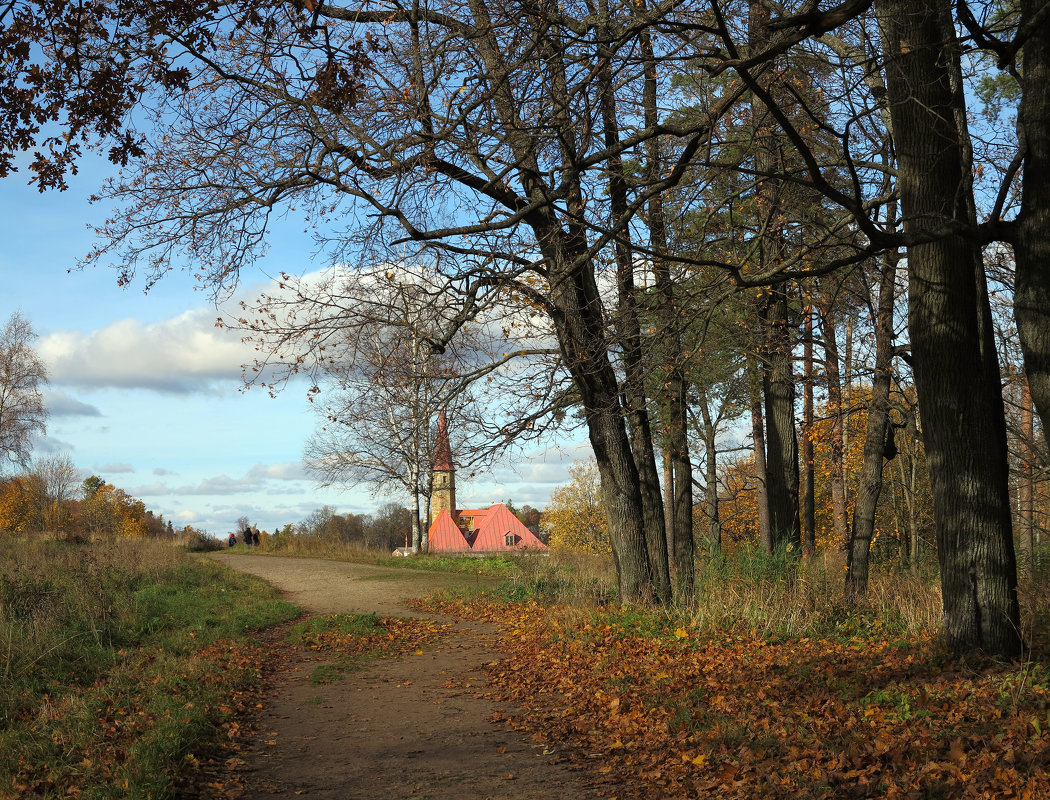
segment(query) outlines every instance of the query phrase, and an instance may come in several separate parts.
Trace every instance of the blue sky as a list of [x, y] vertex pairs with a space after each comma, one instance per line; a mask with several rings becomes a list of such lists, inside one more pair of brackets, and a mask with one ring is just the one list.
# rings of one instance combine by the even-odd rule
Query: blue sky
[[[67, 192], [40, 194], [26, 185], [23, 172], [0, 182], [0, 277], [5, 288], [0, 303], [0, 323], [17, 310], [30, 320], [40, 337], [36, 347], [50, 369], [48, 433], [34, 452], [65, 452], [86, 475], [94, 473], [145, 501], [147, 507], [179, 526], [189, 524], [219, 535], [233, 528], [237, 517], [247, 514], [264, 530], [299, 521], [320, 505], [333, 505], [341, 512], [366, 513], [392, 498], [373, 498], [366, 489], [343, 490], [318, 487], [301, 468], [301, 453], [315, 423], [303, 387], [293, 385], [274, 398], [261, 389], [242, 391], [241, 366], [253, 357], [235, 334], [213, 327], [219, 313], [186, 273], [172, 273], [146, 294], [141, 284], [119, 289], [115, 273], [103, 269], [75, 270], [77, 261], [92, 245], [89, 223], [100, 223], [104, 211], [86, 200], [97, 187], [106, 165], [88, 161]], [[520, 461], [459, 486], [459, 502], [466, 507], [509, 499], [542, 507], [553, 489], [566, 480], [566, 465], [586, 453], [577, 440], [563, 447], [529, 451]], [[311, 260], [312, 242], [289, 223], [274, 237], [266, 263], [252, 274], [242, 274], [241, 294], [254, 296], [280, 270], [303, 275], [326, 265]]]

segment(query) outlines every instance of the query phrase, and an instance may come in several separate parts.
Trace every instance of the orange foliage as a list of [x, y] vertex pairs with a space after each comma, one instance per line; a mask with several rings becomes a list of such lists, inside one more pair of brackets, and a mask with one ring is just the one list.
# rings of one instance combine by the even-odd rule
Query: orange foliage
[[37, 499], [39, 493], [32, 476], [16, 476], [3, 481], [0, 485], [0, 532], [22, 533], [42, 529], [41, 506]]
[[725, 466], [722, 476], [723, 487], [719, 500], [719, 512], [722, 530], [722, 548], [731, 549], [733, 545], [744, 543], [756, 543], [758, 539], [758, 496], [753, 453], [748, 456]]
[[[897, 431], [895, 438], [900, 460], [883, 461], [883, 487], [876, 515], [875, 532], [872, 547], [892, 542], [896, 546], [907, 535], [907, 522], [914, 517], [922, 527], [928, 525], [932, 514], [932, 504], [925, 469], [925, 458], [920, 444], [912, 440], [902, 431]], [[758, 539], [757, 494], [753, 454], [723, 466], [720, 506], [724, 542], [729, 545], [741, 542], [755, 543]], [[818, 548], [836, 549], [843, 544], [835, 541], [832, 496], [832, 470], [830, 462], [832, 423], [828, 406], [817, 409], [816, 420], [809, 433], [814, 446], [814, 471], [815, 537]], [[852, 519], [856, 496], [856, 488], [863, 460], [863, 448], [867, 422], [867, 405], [871, 391], [863, 387], [853, 387], [852, 398], [855, 408], [845, 419], [846, 447], [844, 451], [847, 527]], [[914, 486], [910, 479], [913, 460], [916, 466]]]
[[[590, 773], [602, 796], [642, 800], [708, 797], [729, 800], [835, 800], [839, 798], [1006, 797], [1035, 799], [1050, 796], [1050, 721], [1045, 710], [1050, 700], [1050, 686], [1040, 668], [1036, 681], [1013, 665], [988, 665], [983, 669], [941, 658], [930, 641], [894, 641], [875, 635], [834, 640], [800, 639], [775, 644], [735, 633], [704, 639], [683, 623], [660, 624], [630, 613], [596, 615], [581, 621], [577, 613], [528, 605], [493, 607], [486, 617], [502, 626], [501, 648], [508, 658], [488, 666], [494, 688], [488, 696], [517, 706], [516, 712], [496, 712], [493, 719], [529, 733]], [[469, 613], [485, 614], [473, 600]]]

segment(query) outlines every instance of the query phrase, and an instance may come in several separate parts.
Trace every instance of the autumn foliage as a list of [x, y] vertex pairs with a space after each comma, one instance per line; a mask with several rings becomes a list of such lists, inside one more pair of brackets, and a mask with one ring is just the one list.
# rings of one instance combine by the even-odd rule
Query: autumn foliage
[[535, 736], [565, 759], [586, 765], [602, 797], [629, 798], [894, 798], [1041, 798], [1050, 795], [1050, 671], [1035, 663], [1020, 667], [953, 661], [929, 638], [900, 640], [875, 621], [829, 638], [761, 639], [739, 631], [704, 636], [687, 623], [635, 612], [593, 613], [543, 608], [529, 603], [483, 609], [475, 603], [462, 613], [480, 614], [500, 624], [506, 659], [490, 666], [494, 699], [512, 702], [519, 710], [494, 714], [496, 720]]
[[570, 479], [569, 483], [553, 492], [544, 512], [541, 525], [549, 537], [549, 544], [552, 550], [588, 553], [611, 553], [611, 548], [606, 515], [602, 503], [597, 465], [592, 460], [576, 462], [568, 468]]

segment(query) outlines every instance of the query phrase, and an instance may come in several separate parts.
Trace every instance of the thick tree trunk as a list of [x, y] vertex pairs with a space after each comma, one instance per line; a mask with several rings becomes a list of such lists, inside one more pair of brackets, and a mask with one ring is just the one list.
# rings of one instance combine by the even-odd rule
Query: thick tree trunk
[[659, 596], [652, 582], [638, 474], [618, 398], [618, 388], [605, 343], [600, 302], [593, 272], [588, 266], [563, 266], [556, 254], [549, 255], [552, 295], [557, 310], [555, 321], [564, 362], [580, 394], [590, 441], [600, 475], [603, 501], [609, 523], [610, 537], [616, 561], [621, 602], [628, 604], [655, 600]]
[[[794, 421], [795, 389], [792, 355], [794, 343], [787, 286], [782, 283], [769, 287], [761, 318], [763, 337], [763, 385], [766, 451], [765, 462], [771, 550], [791, 544], [800, 545], [798, 444]], [[782, 171], [777, 131], [767, 108], [758, 98], [752, 98], [751, 108], [754, 137], [754, 165], [758, 180], [755, 191], [760, 231], [758, 259], [763, 272], [769, 272], [777, 262], [783, 247], [779, 185], [768, 176]], [[748, 37], [749, 48], [753, 52], [767, 45], [772, 38], [769, 7], [764, 3], [751, 0], [749, 4]], [[772, 67], [760, 72], [756, 80], [768, 91], [775, 91]]]
[[766, 444], [766, 472], [772, 549], [800, 544], [798, 443], [795, 427], [795, 385], [791, 353], [793, 342], [789, 320], [788, 299], [782, 286], [774, 289], [766, 319], [769, 344], [766, 349], [767, 365], [763, 372], [763, 389], [765, 400]]
[[664, 445], [661, 453], [663, 474], [663, 480], [662, 484], [663, 494], [666, 547], [670, 564], [673, 552], [674, 518], [674, 480], [673, 466], [666, 440], [667, 434], [665, 424]]
[[[626, 430], [606, 332], [606, 319], [596, 282], [594, 262], [588, 254], [587, 232], [582, 225], [583, 190], [578, 184], [568, 187], [566, 204], [578, 213], [568, 214], [563, 225], [549, 201], [549, 188], [537, 160], [537, 141], [519, 115], [519, 107], [506, 77], [504, 58], [488, 9], [481, 0], [467, 0], [479, 34], [477, 49], [494, 88], [492, 102], [516, 161], [517, 176], [527, 198], [536, 205], [527, 218], [548, 272], [550, 310], [563, 362], [578, 391], [600, 477], [621, 602], [628, 604], [653, 601], [658, 595], [650, 567], [639, 478]], [[567, 165], [575, 159], [576, 124], [564, 113], [569, 104], [563, 82], [550, 88], [561, 108], [562, 155]], [[551, 67], [560, 67], [560, 57], [542, 31], [542, 45], [550, 50]]]
[[[909, 330], [933, 496], [947, 640], [954, 651], [980, 650], [995, 656], [1015, 657], [1021, 650], [1015, 559], [1011, 527], [1004, 415], [998, 371], [992, 372], [993, 356], [986, 342], [988, 310], [979, 255], [971, 241], [959, 234], [947, 234], [933, 241], [908, 247]], [[949, 0], [875, 0], [886, 48], [889, 99], [895, 134], [902, 213], [906, 231], [915, 232], [954, 223], [971, 226], [973, 201], [967, 156], [969, 132], [959, 126], [966, 104], [956, 79], [958, 55]]]
[[[622, 393], [626, 403], [629, 438], [639, 478], [644, 528], [653, 583], [657, 597], [662, 603], [670, 602], [671, 594], [662, 499], [644, 383], [647, 369], [643, 353], [634, 279], [634, 264], [628, 229], [624, 227], [614, 246], [617, 279], [618, 307], [614, 319], [620, 343], [623, 374]], [[619, 133], [608, 51], [604, 49], [599, 55], [599, 101], [606, 145], [614, 152], [619, 139]], [[626, 182], [621, 158], [617, 154], [608, 160], [608, 186], [613, 227], [619, 227], [626, 217], [628, 204]], [[604, 19], [608, 19], [608, 9], [604, 0], [599, 7]]]
[[[1014, 308], [1024, 359], [1025, 371], [1033, 400], [1044, 430], [1050, 430], [1050, 180], [1046, 180], [1050, 172], [1050, 25], [1044, 24], [1037, 26], [1023, 47], [1022, 94], [1018, 119], [1018, 131], [1024, 156], [1021, 210], [1017, 222], [1014, 246], [1016, 269]], [[1042, 0], [1021, 0], [1021, 25], [1028, 23], [1045, 4]]]
[[874, 532], [876, 511], [882, 487], [883, 459], [886, 454], [887, 434], [890, 430], [889, 407], [893, 350], [893, 317], [895, 280], [899, 258], [894, 251], [886, 254], [882, 267], [875, 324], [875, 361], [871, 401], [869, 405], [862, 463], [847, 555], [845, 590], [847, 602], [854, 602], [864, 597], [868, 589], [869, 555]]
[[1021, 451], [1018, 500], [1018, 515], [1020, 522], [1019, 539], [1028, 576], [1034, 575], [1035, 540], [1034, 509], [1035, 498], [1034, 485], [1034, 438], [1035, 434], [1032, 396], [1026, 383], [1022, 381], [1021, 392], [1021, 438], [1020, 447]]

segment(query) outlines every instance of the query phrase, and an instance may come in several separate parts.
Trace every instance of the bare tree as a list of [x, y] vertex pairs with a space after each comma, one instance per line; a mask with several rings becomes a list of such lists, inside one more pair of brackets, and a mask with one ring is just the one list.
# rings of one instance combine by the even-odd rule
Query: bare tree
[[[402, 264], [355, 270], [334, 267], [317, 280], [299, 280], [283, 275], [279, 289], [243, 306], [245, 315], [238, 322], [261, 352], [254, 374], [273, 389], [294, 375], [307, 373], [313, 383], [309, 397], [319, 412], [319, 426], [304, 450], [306, 467], [326, 485], [369, 484], [378, 495], [402, 489], [410, 496], [415, 516], [411, 547], [426, 550], [426, 529], [418, 521], [428, 519], [435, 426], [440, 412], [448, 415], [456, 441], [456, 459], [460, 468], [478, 470], [510, 457], [521, 443], [541, 435], [568, 401], [566, 388], [550, 384], [550, 360], [558, 351], [537, 345], [546, 333], [527, 323], [527, 314], [480, 304], [450, 340], [435, 346], [458, 310], [443, 295], [444, 276], [418, 265]], [[499, 398], [482, 403], [476, 385], [483, 384], [485, 394]]]
[[31, 472], [39, 480], [41, 511], [41, 517], [45, 531], [58, 531], [63, 528], [69, 512], [68, 503], [75, 495], [80, 487], [80, 472], [74, 464], [68, 454], [51, 454], [39, 458], [34, 461]]
[[29, 321], [16, 311], [9, 319], [0, 334], [0, 472], [6, 466], [14, 465], [24, 467], [28, 464], [33, 444], [33, 435], [45, 433], [48, 413], [43, 400], [42, 388], [47, 382], [47, 371], [33, 347], [36, 335]]

